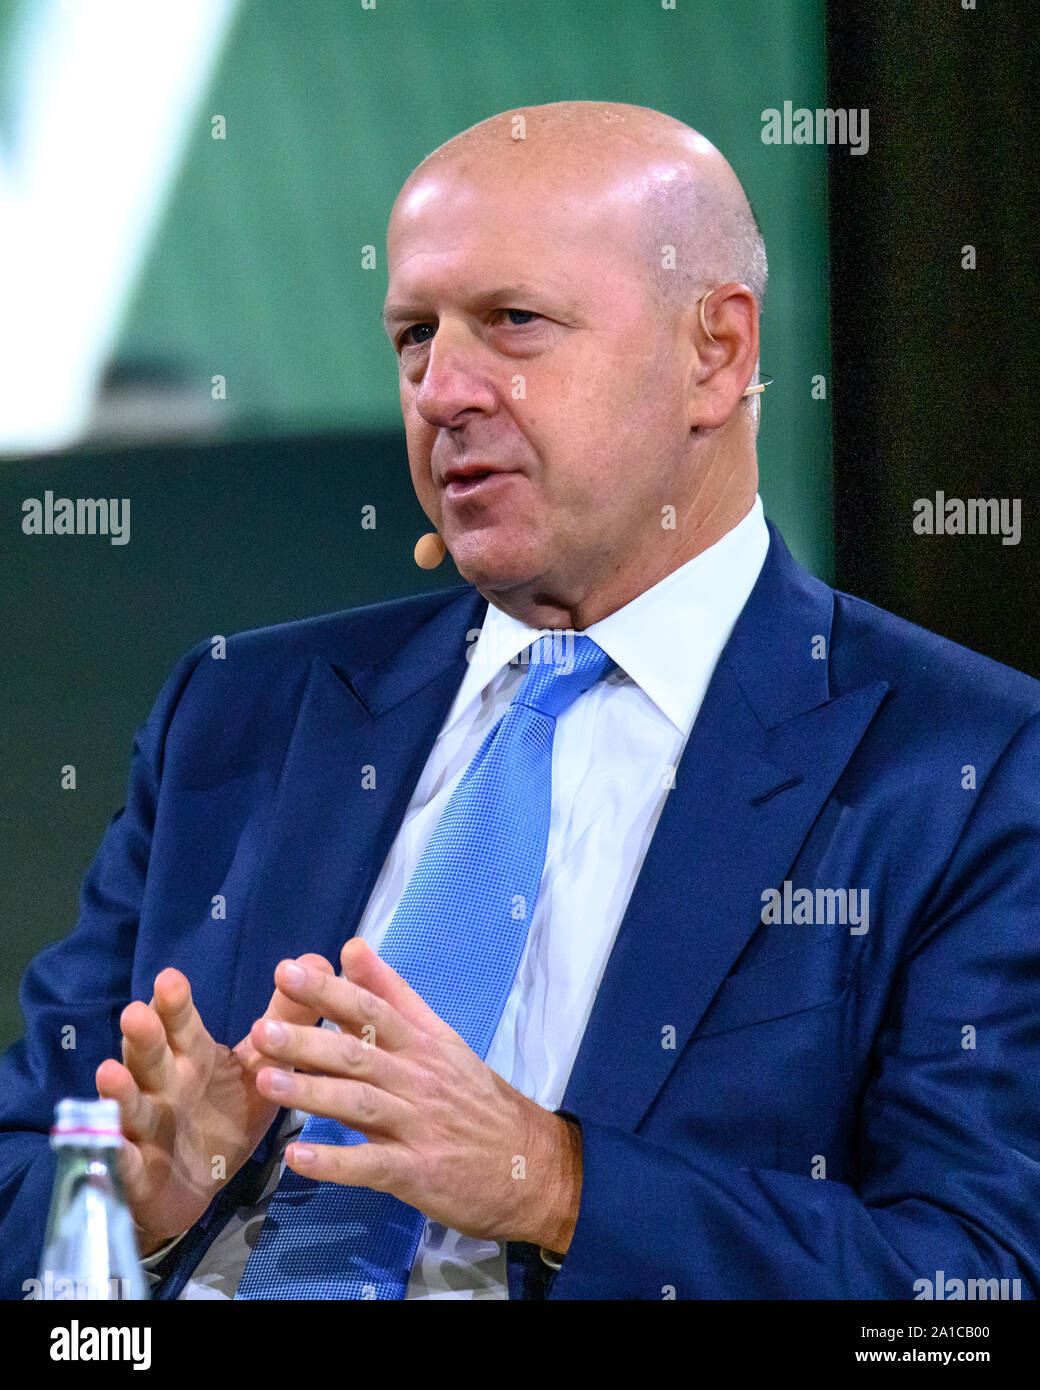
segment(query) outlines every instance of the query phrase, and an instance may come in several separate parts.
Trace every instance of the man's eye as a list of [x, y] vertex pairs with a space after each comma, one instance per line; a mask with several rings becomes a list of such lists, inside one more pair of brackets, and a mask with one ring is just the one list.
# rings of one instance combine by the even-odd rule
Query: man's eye
[[405, 329], [400, 336], [398, 342], [399, 347], [417, 346], [429, 339], [423, 339], [418, 343], [409, 340], [409, 335], [424, 330], [429, 330], [432, 336], [433, 329], [433, 325], [428, 323], [421, 323], [412, 325]]
[[[430, 341], [435, 331], [435, 325], [424, 322], [411, 325], [401, 332], [398, 342], [399, 349], [420, 346]], [[543, 316], [535, 312], [516, 308], [502, 308], [494, 311], [495, 316], [509, 315], [509, 325], [515, 327], [526, 326]], [[414, 334], [428, 333], [428, 337], [415, 339]]]

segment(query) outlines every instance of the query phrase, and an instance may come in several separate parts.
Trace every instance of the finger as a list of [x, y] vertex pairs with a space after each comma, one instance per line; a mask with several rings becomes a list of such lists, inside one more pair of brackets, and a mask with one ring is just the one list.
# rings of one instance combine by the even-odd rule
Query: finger
[[[348, 980], [329, 974], [319, 973], [290, 961], [282, 961], [276, 969], [275, 979], [287, 996], [299, 1003], [310, 1005], [318, 1017], [331, 1021], [376, 1046], [392, 1051], [406, 1047], [414, 1035], [414, 1028], [387, 1001]], [[294, 968], [299, 974], [299, 979], [294, 978]]]
[[364, 1042], [355, 1034], [312, 1026], [306, 1027], [259, 1019], [251, 1031], [251, 1040], [264, 1065], [272, 1065], [285, 1069], [294, 1069], [321, 1076], [336, 1076], [367, 1081], [380, 1088], [408, 1100], [412, 1070], [401, 1055], [390, 1053]]
[[295, 1142], [287, 1147], [285, 1154], [287, 1165], [301, 1175], [320, 1181], [329, 1181], [351, 1186], [361, 1186], [390, 1193], [407, 1202], [406, 1174], [402, 1163], [395, 1156], [396, 1146], [376, 1142], [362, 1143], [349, 1146], [305, 1144]]
[[147, 1180], [144, 1159], [135, 1143], [125, 1140], [118, 1152], [118, 1168], [127, 1201], [132, 1213], [140, 1210], [147, 1197]]
[[368, 1135], [390, 1136], [407, 1142], [417, 1127], [415, 1108], [407, 1102], [366, 1082], [314, 1076], [264, 1066], [256, 1076], [257, 1091], [278, 1105], [335, 1120], [349, 1128]]
[[[300, 1002], [289, 997], [277, 984], [262, 1020], [282, 1021], [288, 1024], [314, 1026], [320, 1017], [313, 1004]], [[253, 1039], [252, 1029], [234, 1050], [236, 1054], [249, 1072], [254, 1073], [263, 1062], [263, 1057]], [[320, 955], [311, 953], [301, 956], [294, 962], [306, 970], [321, 975], [333, 975], [334, 971], [330, 962]]]
[[115, 1059], [107, 1059], [96, 1069], [95, 1082], [99, 1098], [115, 1100], [120, 1106], [120, 1125], [123, 1136], [134, 1143], [153, 1137], [157, 1119], [154, 1105], [142, 1094], [131, 1072], [122, 1064]]
[[150, 1249], [158, 1249], [168, 1237], [156, 1236], [138, 1220], [154, 1202], [154, 1194], [143, 1156], [136, 1144], [124, 1142], [118, 1152], [117, 1164], [122, 1187], [135, 1229], [135, 1236], [140, 1253], [144, 1255]]
[[155, 979], [151, 1004], [164, 1026], [168, 1044], [174, 1053], [192, 1055], [212, 1041], [194, 1004], [189, 980], [181, 972], [171, 967], [163, 970]]
[[[264, 1017], [293, 1024], [314, 1025], [321, 1016], [312, 1003], [301, 1002], [289, 997], [282, 989], [276, 988]], [[335, 976], [335, 971], [331, 963], [322, 956], [313, 953], [298, 957], [294, 963], [303, 968], [331, 978]]]
[[174, 1077], [174, 1058], [167, 1041], [165, 1027], [154, 1009], [140, 1001], [134, 1001], [124, 1009], [120, 1017], [120, 1025], [123, 1035], [123, 1061], [142, 1091], [155, 1094], [163, 1092], [172, 1084]]
[[341, 965], [343, 973], [353, 983], [388, 1002], [402, 1017], [427, 1030], [448, 1027], [417, 992], [361, 938], [355, 937], [346, 942], [341, 951]]

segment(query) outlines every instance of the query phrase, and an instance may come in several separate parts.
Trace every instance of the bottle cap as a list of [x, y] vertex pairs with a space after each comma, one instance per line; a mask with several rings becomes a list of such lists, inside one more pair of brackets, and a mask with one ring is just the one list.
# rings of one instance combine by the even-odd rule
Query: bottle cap
[[122, 1141], [118, 1101], [108, 1099], [83, 1100], [68, 1098], [58, 1102], [55, 1109], [55, 1122], [50, 1132], [52, 1144], [68, 1144], [118, 1146]]

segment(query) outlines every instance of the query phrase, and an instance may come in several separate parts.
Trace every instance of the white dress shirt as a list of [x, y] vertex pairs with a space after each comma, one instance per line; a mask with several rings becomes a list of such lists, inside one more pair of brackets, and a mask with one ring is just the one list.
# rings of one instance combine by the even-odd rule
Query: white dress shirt
[[[769, 543], [761, 502], [758, 497], [748, 515], [720, 540], [586, 632], [617, 664], [559, 717], [553, 746], [551, 811], [545, 867], [522, 959], [486, 1060], [508, 1083], [550, 1111], [559, 1107], [616, 936], [678, 764], [720, 654], [760, 572]], [[508, 707], [529, 667], [513, 662], [545, 629], [533, 629], [489, 604], [479, 636], [471, 643], [469, 666], [422, 773], [357, 930], [376, 950], [451, 794], [486, 735]], [[475, 1239], [428, 1220], [414, 1263], [406, 1298], [507, 1298], [505, 1243]], [[255, 1206], [239, 1210], [213, 1243], [179, 1297], [232, 1298], [284, 1165], [284, 1149], [307, 1118], [295, 1110], [286, 1117], [263, 1195]]]

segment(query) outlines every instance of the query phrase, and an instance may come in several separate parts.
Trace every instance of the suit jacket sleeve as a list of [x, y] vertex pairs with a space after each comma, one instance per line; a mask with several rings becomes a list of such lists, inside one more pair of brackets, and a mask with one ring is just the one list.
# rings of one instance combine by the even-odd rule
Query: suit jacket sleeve
[[[1040, 722], [1037, 716], [1018, 729], [983, 786], [951, 859], [939, 872], [927, 918], [917, 923], [891, 982], [890, 998], [863, 1092], [854, 1097], [860, 1173], [855, 1186], [772, 1169], [726, 1167], [695, 1149], [681, 1156], [634, 1134], [573, 1115], [583, 1129], [584, 1169], [581, 1202], [574, 1238], [547, 1296], [586, 1299], [734, 1298], [911, 1299], [928, 1296], [919, 1280], [1020, 1279], [1022, 1299], [1040, 1293]], [[914, 845], [894, 846], [894, 861], [915, 873]]]
[[207, 639], [182, 658], [164, 686], [147, 722], [135, 736], [126, 806], [114, 816], [85, 877], [80, 894], [80, 917], [73, 933], [34, 958], [21, 983], [20, 1000], [26, 1024], [26, 1035], [8, 1050], [0, 1063], [0, 1298], [24, 1299], [23, 1281], [37, 1275], [55, 1166], [47, 1138], [56, 1098], [97, 1096], [94, 1073], [105, 1057], [121, 1055], [119, 1016], [131, 997], [131, 982], [140, 903], [149, 860], [167, 732], [181, 697], [198, 664], [211, 649]]

